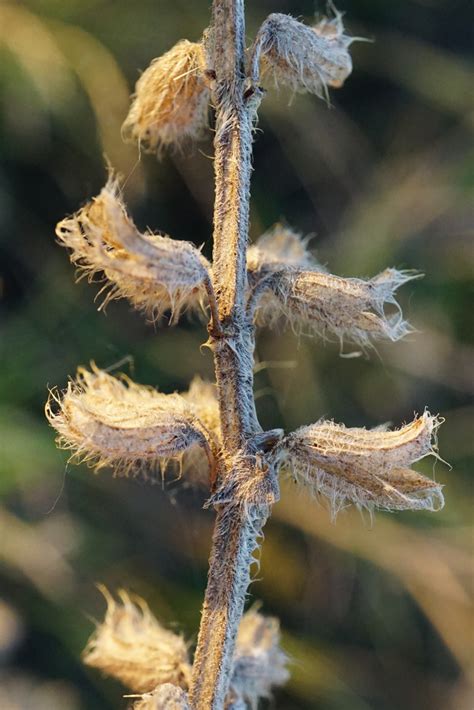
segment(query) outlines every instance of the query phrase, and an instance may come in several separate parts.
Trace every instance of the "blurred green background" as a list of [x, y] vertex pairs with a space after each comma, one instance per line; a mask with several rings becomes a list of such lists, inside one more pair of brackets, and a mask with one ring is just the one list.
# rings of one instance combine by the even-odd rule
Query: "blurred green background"
[[[254, 239], [281, 217], [299, 231], [313, 234], [312, 247], [334, 274], [370, 277], [387, 266], [419, 269], [427, 276], [404, 288], [400, 299], [417, 332], [398, 344], [381, 347], [367, 359], [341, 359], [336, 345], [269, 331], [259, 334], [256, 394], [263, 425], [290, 429], [324, 415], [350, 425], [400, 424], [427, 407], [447, 419], [439, 434], [440, 453], [454, 468], [425, 459], [418, 467], [446, 485], [446, 508], [439, 514], [378, 514], [373, 525], [355, 512], [342, 513], [333, 526], [325, 509], [286, 485], [267, 528], [261, 567], [250, 593], [281, 620], [284, 646], [292, 658], [292, 679], [269, 706], [289, 710], [466, 710], [473, 707], [472, 522], [473, 379], [469, 371], [474, 349], [470, 337], [474, 155], [473, 76], [468, 57], [472, 43], [472, 5], [461, 0], [341, 1], [349, 33], [375, 39], [375, 43], [353, 44], [354, 73], [341, 92], [332, 92], [332, 107], [313, 97], [270, 92], [262, 107], [255, 148], [251, 235]], [[125, 707], [124, 688], [81, 666], [80, 653], [105, 604], [93, 584], [127, 588], [144, 596], [159, 619], [175, 624], [192, 642], [197, 632], [213, 516], [202, 508], [204, 495], [177, 481], [163, 488], [67, 465], [42, 414], [48, 385], [64, 386], [78, 365], [94, 360], [102, 367], [114, 367], [167, 392], [186, 388], [195, 372], [211, 379], [212, 365], [202, 325], [184, 320], [176, 327], [154, 328], [124, 302], [111, 303], [106, 316], [96, 310], [94, 286], [76, 284], [66, 252], [55, 244], [54, 225], [99, 190], [105, 181], [104, 156], [127, 177], [126, 199], [137, 223], [203, 244], [209, 255], [213, 198], [211, 140], [159, 161], [121, 142], [120, 129], [138, 71], [182, 37], [197, 40], [208, 21], [209, 2], [182, 0], [32, 0], [28, 2], [0, 2], [0, 358], [0, 708], [87, 710]], [[286, 12], [312, 20], [314, 0], [259, 0], [248, 4], [248, 41], [270, 11]]]

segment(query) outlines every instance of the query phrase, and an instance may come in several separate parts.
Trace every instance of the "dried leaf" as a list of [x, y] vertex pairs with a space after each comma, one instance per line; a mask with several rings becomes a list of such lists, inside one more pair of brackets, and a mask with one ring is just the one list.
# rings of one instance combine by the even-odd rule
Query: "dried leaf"
[[102, 290], [111, 287], [101, 307], [105, 306], [111, 299], [126, 298], [136, 307], [146, 312], [155, 320], [169, 309], [175, 321], [183, 308], [199, 308], [204, 294], [204, 287], [208, 280], [208, 262], [193, 244], [150, 233], [140, 233], [127, 214], [119, 196], [119, 184], [112, 176], [99, 195], [72, 216], [65, 219], [57, 225], [56, 233], [61, 244], [71, 250], [70, 259], [92, 281], [97, 274], [103, 275], [107, 284]]
[[104, 622], [98, 626], [88, 642], [83, 654], [83, 660], [85, 664], [99, 669], [106, 674], [120, 680], [127, 688], [138, 693], [146, 693], [152, 690], [158, 685], [167, 683], [186, 688], [189, 683], [191, 668], [189, 663], [187, 647], [182, 637], [162, 627], [150, 611], [144, 600], [139, 597], [132, 597], [122, 590], [118, 594], [120, 601], [116, 602], [105, 587], [100, 587], [107, 602], [107, 609]]
[[116, 378], [93, 366], [91, 372], [80, 367], [76, 380], [70, 382], [66, 391], [61, 395], [52, 391], [46, 407], [46, 413], [50, 423], [58, 433], [58, 446], [73, 451], [73, 459], [86, 462], [97, 469], [113, 466], [117, 474], [125, 475], [155, 468], [163, 470], [170, 460], [181, 461], [184, 453], [200, 445], [207, 453], [209, 448], [205, 428], [198, 418], [192, 406], [179, 394], [164, 395], [151, 388], [135, 384], [126, 377]]
[[137, 141], [146, 151], [155, 152], [172, 144], [176, 144], [187, 138], [196, 139], [200, 137], [207, 125], [209, 90], [204, 78], [205, 58], [202, 44], [182, 40], [161, 57], [154, 60], [141, 76], [136, 85], [132, 104], [128, 115], [123, 125], [123, 134], [126, 139]]
[[290, 678], [286, 667], [288, 660], [287, 655], [280, 648], [280, 633], [278, 619], [271, 617], [264, 617], [253, 608], [243, 616], [238, 631], [230, 690], [230, 697], [231, 707], [239, 707], [239, 703], [246, 707], [243, 703], [248, 703], [249, 708], [256, 709], [261, 698], [270, 698], [273, 688], [284, 684]]
[[287, 86], [296, 91], [307, 91], [323, 98], [327, 93], [327, 87], [341, 87], [352, 70], [352, 63], [348, 48], [354, 40], [345, 34], [341, 16], [338, 12], [333, 20], [324, 19], [313, 27], [307, 26], [288, 15], [273, 13], [265, 20], [260, 29], [255, 42], [252, 60], [255, 75], [255, 65], [260, 63], [263, 75], [268, 74], [274, 79], [275, 83]]
[[347, 428], [343, 425], [321, 420], [314, 424], [302, 427], [289, 435], [283, 443], [282, 458], [297, 481], [309, 486], [314, 493], [320, 494], [328, 499], [334, 516], [343, 508], [352, 503], [370, 510], [376, 508], [391, 510], [437, 510], [443, 507], [444, 502], [441, 485], [411, 469], [412, 464], [430, 454], [436, 455], [436, 447], [433, 440], [440, 421], [426, 412], [407, 425], [395, 431], [368, 430], [361, 428]]

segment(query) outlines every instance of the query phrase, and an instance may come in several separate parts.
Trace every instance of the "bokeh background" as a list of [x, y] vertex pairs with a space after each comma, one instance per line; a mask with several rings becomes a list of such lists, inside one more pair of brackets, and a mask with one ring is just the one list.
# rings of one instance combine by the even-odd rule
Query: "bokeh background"
[[[417, 332], [398, 344], [380, 347], [367, 358], [342, 359], [336, 344], [296, 338], [290, 333], [261, 332], [257, 346], [256, 395], [263, 424], [290, 429], [326, 416], [350, 425], [401, 424], [426, 406], [446, 419], [439, 433], [440, 452], [453, 468], [425, 459], [418, 467], [446, 485], [446, 508], [440, 513], [377, 514], [374, 522], [348, 510], [333, 526], [325, 509], [287, 485], [268, 525], [258, 576], [250, 595], [282, 620], [283, 644], [292, 659], [292, 679], [269, 706], [289, 710], [466, 710], [473, 707], [472, 522], [473, 379], [468, 370], [474, 353], [467, 320], [473, 309], [469, 278], [472, 271], [474, 81], [470, 62], [472, 7], [461, 0], [340, 0], [349, 32], [376, 40], [352, 45], [355, 71], [343, 90], [331, 93], [332, 107], [314, 97], [271, 92], [263, 104], [255, 148], [251, 235], [253, 240], [280, 218], [309, 235], [318, 258], [339, 275], [371, 276], [387, 266], [419, 269], [427, 276], [405, 287], [400, 299]], [[194, 374], [213, 377], [202, 324], [183, 321], [176, 327], [154, 328], [124, 302], [111, 303], [106, 316], [97, 312], [94, 286], [76, 284], [66, 252], [55, 244], [54, 224], [97, 192], [105, 182], [105, 159], [125, 174], [127, 202], [137, 223], [201, 244], [209, 255], [213, 196], [211, 140], [159, 161], [121, 143], [120, 128], [138, 72], [180, 38], [198, 39], [208, 20], [208, 0], [31, 0], [27, 2], [0, 2], [0, 356], [0, 708], [86, 710], [126, 707], [121, 686], [80, 665], [80, 652], [105, 606], [94, 583], [129, 589], [145, 597], [156, 615], [195, 641], [204, 586], [213, 515], [201, 509], [205, 496], [180, 482], [152, 486], [68, 465], [58, 450], [42, 413], [48, 385], [64, 386], [78, 365], [93, 361], [168, 392], [186, 388]], [[248, 4], [248, 38], [270, 11], [288, 12], [312, 21], [314, 0], [259, 0]]]

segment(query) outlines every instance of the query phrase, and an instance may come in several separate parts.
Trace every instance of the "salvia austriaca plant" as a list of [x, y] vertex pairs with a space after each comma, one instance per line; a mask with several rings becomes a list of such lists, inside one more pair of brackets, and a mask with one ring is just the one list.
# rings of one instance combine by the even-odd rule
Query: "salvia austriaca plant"
[[119, 475], [164, 469], [176, 460], [187, 477], [209, 489], [208, 504], [216, 514], [206, 593], [194, 660], [184, 639], [161, 626], [144, 601], [119, 590], [117, 601], [106, 589], [107, 615], [93, 634], [84, 653], [84, 661], [123, 682], [136, 708], [212, 710], [253, 708], [289, 677], [277, 622], [254, 609], [243, 614], [250, 573], [264, 525], [279, 494], [279, 475], [287, 475], [328, 501], [331, 515], [351, 504], [371, 510], [434, 510], [443, 506], [441, 486], [412, 469], [413, 463], [434, 452], [438, 419], [427, 412], [397, 430], [352, 428], [323, 419], [286, 435], [282, 430], [263, 431], [257, 418], [253, 392], [253, 358], [256, 326], [287, 324], [296, 330], [369, 348], [379, 339], [398, 340], [411, 330], [394, 299], [397, 289], [417, 275], [390, 268], [368, 280], [331, 275], [313, 259], [302, 236], [284, 225], [276, 225], [247, 250], [252, 141], [257, 112], [265, 88], [274, 84], [325, 98], [330, 87], [341, 87], [353, 69], [349, 49], [353, 38], [346, 35], [339, 12], [309, 27], [284, 14], [271, 14], [261, 25], [252, 47], [245, 48], [244, 0], [214, 0], [211, 23], [200, 42], [180, 41], [141, 75], [124, 128], [124, 136], [139, 143], [143, 150], [157, 153], [186, 140], [199, 138], [208, 125], [209, 105], [215, 114], [215, 198], [213, 259], [211, 264], [193, 244], [137, 229], [124, 206], [119, 178], [112, 173], [99, 195], [56, 227], [59, 242], [70, 250], [70, 259], [89, 280], [103, 279], [103, 305], [116, 298], [126, 298], [155, 322], [168, 312], [173, 323], [185, 309], [208, 313], [208, 342], [214, 357], [216, 384], [194, 380], [187, 392], [166, 395], [123, 377], [115, 377], [95, 367], [80, 370], [64, 392], [52, 391], [45, 411], [58, 436], [58, 444], [95, 468], [110, 467]]

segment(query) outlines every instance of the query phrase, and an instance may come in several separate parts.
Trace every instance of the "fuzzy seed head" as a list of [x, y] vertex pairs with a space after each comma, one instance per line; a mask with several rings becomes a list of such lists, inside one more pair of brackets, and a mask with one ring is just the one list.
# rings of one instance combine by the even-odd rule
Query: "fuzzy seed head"
[[[174, 686], [187, 687], [189, 682], [191, 670], [189, 662], [187, 648], [183, 638], [162, 627], [152, 614], [144, 600], [139, 597], [132, 597], [122, 590], [118, 592], [119, 602], [115, 601], [105, 588], [100, 588], [107, 601], [107, 609], [104, 622], [98, 625], [90, 639], [83, 654], [84, 664], [97, 668], [107, 675], [118, 679], [131, 691], [139, 693], [148, 693], [158, 685], [171, 682]], [[175, 707], [171, 705], [150, 705], [150, 707]]]
[[411, 469], [411, 465], [430, 454], [436, 455], [435, 434], [440, 423], [437, 418], [426, 412], [398, 430], [367, 430], [363, 428], [347, 428], [343, 425], [323, 420], [311, 425], [301, 427], [286, 438], [282, 455], [295, 479], [308, 486], [315, 493], [328, 498], [333, 516], [341, 509], [352, 503], [370, 510], [377, 508], [388, 510], [438, 510], [444, 506], [442, 486]]
[[161, 57], [154, 60], [141, 76], [136, 84], [134, 97], [129, 113], [123, 125], [123, 134], [126, 139], [138, 142], [143, 149], [149, 152], [159, 152], [167, 146], [180, 143], [185, 139], [196, 139], [200, 137], [207, 125], [209, 90], [204, 77], [205, 61], [203, 44], [182, 40]]
[[284, 267], [307, 268], [314, 268], [318, 267], [313, 257], [306, 247], [308, 239], [284, 224], [277, 223], [260, 237], [255, 243], [249, 247], [247, 254], [247, 268], [252, 272], [263, 270], [277, 270]]
[[341, 15], [337, 14], [334, 20], [324, 19], [313, 27], [308, 26], [287, 15], [276, 13], [269, 16], [260, 29], [256, 42], [254, 52], [260, 52], [263, 75], [268, 74], [273, 78], [276, 84], [287, 86], [294, 91], [307, 92], [323, 97], [327, 95], [327, 87], [340, 88], [352, 70], [352, 62], [348, 49], [352, 41], [344, 32]]
[[283, 685], [290, 677], [286, 667], [288, 660], [287, 655], [280, 648], [280, 633], [278, 619], [271, 617], [265, 617], [254, 609], [249, 611], [244, 615], [240, 624], [237, 637], [230, 691], [232, 702], [231, 707], [249, 707], [256, 710], [260, 699], [270, 697], [274, 687]]
[[46, 416], [58, 433], [58, 445], [62, 448], [72, 450], [73, 460], [86, 462], [97, 470], [104, 467], [114, 467], [116, 474], [142, 473], [149, 469], [164, 470], [170, 460], [181, 461], [183, 455], [198, 445], [207, 450], [208, 445], [203, 426], [191, 405], [178, 394], [165, 395], [149, 387], [138, 385], [125, 377], [116, 378], [93, 366], [91, 371], [79, 368], [76, 380], [70, 382], [66, 391], [61, 395], [53, 390], [46, 406]]
[[171, 311], [173, 321], [177, 319], [182, 308], [199, 308], [204, 292], [204, 284], [208, 276], [208, 262], [192, 244], [151, 233], [140, 233], [128, 215], [120, 198], [118, 181], [111, 177], [99, 195], [72, 216], [58, 223], [56, 231], [60, 244], [70, 249], [70, 259], [91, 282], [99, 274], [106, 282], [100, 292], [109, 289], [101, 307], [105, 307], [111, 299], [126, 298], [137, 308], [144, 311], [155, 321], [166, 311]]
[[[355, 343], [363, 348], [370, 347], [375, 340], [386, 339], [397, 342], [411, 331], [409, 324], [404, 320], [399, 306], [395, 298], [395, 292], [402, 285], [419, 276], [410, 272], [388, 269], [372, 279], [343, 278], [315, 270], [284, 269], [268, 283], [273, 295], [263, 298], [257, 319], [272, 326], [282, 318], [287, 319], [297, 333], [308, 331], [325, 337], [336, 336], [341, 345], [345, 339]], [[386, 309], [389, 305], [394, 306], [389, 313]]]

